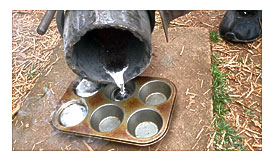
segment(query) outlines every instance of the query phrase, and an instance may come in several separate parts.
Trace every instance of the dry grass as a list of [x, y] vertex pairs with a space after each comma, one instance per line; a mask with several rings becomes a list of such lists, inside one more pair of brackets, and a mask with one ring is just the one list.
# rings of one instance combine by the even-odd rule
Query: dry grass
[[262, 138], [262, 121], [261, 117], [262, 111], [262, 77], [261, 58], [262, 50], [261, 45], [262, 40], [260, 39], [252, 43], [244, 44], [240, 44], [236, 46], [229, 45], [224, 42], [221, 42], [217, 44], [212, 46], [213, 53], [220, 52], [220, 57], [223, 61], [219, 68], [223, 71], [229, 74], [228, 76], [229, 82], [229, 90], [234, 93], [229, 97], [236, 98], [230, 105], [230, 112], [226, 117], [236, 129], [239, 133], [239, 135], [247, 137], [244, 140], [244, 145], [250, 150], [261, 150]]
[[[211, 41], [211, 45], [212, 55], [219, 53], [219, 57], [222, 61], [218, 68], [219, 68], [221, 72], [229, 74], [227, 77], [229, 84], [228, 89], [233, 93], [229, 96], [235, 99], [228, 106], [230, 107], [230, 111], [224, 117], [229, 121], [231, 125], [238, 133], [237, 135], [245, 137], [243, 140], [244, 150], [262, 150], [262, 39], [259, 39], [251, 43], [230, 43], [218, 38], [222, 41], [216, 44]], [[217, 11], [213, 10], [209, 11], [205, 10], [203, 11], [193, 11], [186, 15], [173, 20], [169, 26], [170, 28], [177, 27], [202, 27], [206, 28], [210, 31], [219, 31], [219, 24], [224, 16], [225, 11]], [[158, 14], [156, 16], [156, 28], [161, 28], [161, 20]], [[213, 141], [215, 134], [211, 136], [209, 141]], [[223, 146], [217, 146], [221, 148]]]
[[53, 21], [48, 30], [46, 34], [43, 37], [36, 33], [36, 29], [38, 26], [43, 16], [45, 11], [38, 11], [22, 10], [18, 11], [14, 10], [12, 13], [12, 116], [19, 110], [30, 91], [34, 86], [39, 77], [42, 73], [47, 73], [50, 69], [50, 58], [54, 50], [60, 41], [61, 39], [57, 29], [55, 21]]

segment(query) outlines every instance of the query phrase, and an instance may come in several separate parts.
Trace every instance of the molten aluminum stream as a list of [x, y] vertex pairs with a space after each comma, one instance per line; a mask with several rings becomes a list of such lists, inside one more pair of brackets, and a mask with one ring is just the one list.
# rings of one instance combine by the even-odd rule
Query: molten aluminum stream
[[120, 89], [116, 89], [113, 93], [111, 97], [112, 97], [114, 101], [120, 101], [126, 99], [130, 97], [132, 92], [128, 89], [126, 89], [124, 90], [124, 94], [122, 93]]
[[129, 93], [129, 92], [125, 90], [124, 81], [124, 72], [127, 70], [128, 66], [124, 67], [121, 71], [113, 72], [115, 71], [109, 71], [105, 69], [108, 74], [112, 77], [116, 84], [120, 89], [120, 91], [116, 94], [115, 99], [117, 101], [122, 100], [128, 98], [130, 94]]

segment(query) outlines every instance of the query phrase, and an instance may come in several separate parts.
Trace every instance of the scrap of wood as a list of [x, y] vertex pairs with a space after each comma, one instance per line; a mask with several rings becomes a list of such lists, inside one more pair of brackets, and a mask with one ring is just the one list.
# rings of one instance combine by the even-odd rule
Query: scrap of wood
[[208, 89], [207, 91], [203, 93], [203, 95], [207, 94], [211, 89]]
[[44, 76], [47, 76], [51, 71], [53, 67], [52, 65], [50, 69]]
[[[194, 104], [195, 102], [196, 101], [192, 98], [195, 98], [195, 96], [189, 96], [189, 102], [187, 106], [185, 107], [190, 110], [191, 104]], [[191, 111], [192, 111], [192, 110], [191, 109]]]
[[246, 127], [245, 129], [251, 132], [256, 134], [261, 135], [261, 134]]
[[87, 142], [83, 140], [84, 145], [88, 148], [89, 151], [94, 151], [91, 146], [86, 143]]
[[203, 131], [204, 129], [204, 126], [197, 135], [196, 138], [197, 140]]
[[255, 144], [251, 146], [254, 147], [258, 147], [262, 148], [262, 145], [260, 144]]
[[184, 50], [184, 46], [183, 44], [181, 51], [179, 55], [182, 56]]
[[14, 117], [14, 116], [19, 110], [21, 106], [20, 104], [17, 104], [16, 108], [12, 110], [12, 117]]
[[245, 98], [248, 98], [254, 90], [252, 83], [251, 84], [251, 90], [250, 91]]
[[233, 95], [229, 94], [229, 98], [230, 97], [240, 98], [242, 96], [240, 95]]
[[188, 95], [198, 96], [197, 95], [197, 94], [189, 92], [189, 88], [188, 87], [185, 94]]
[[252, 135], [247, 132], [244, 132], [247, 136], [252, 137]]
[[209, 27], [214, 28], [215, 26], [208, 24], [203, 22], [203, 24]]
[[245, 139], [244, 141], [246, 146], [247, 145], [251, 151], [255, 151]]
[[193, 150], [197, 145], [201, 138], [200, 136], [199, 138], [191, 149]]
[[240, 125], [239, 120], [239, 115], [237, 115], [236, 120], [236, 127], [238, 127]]
[[44, 139], [34, 144], [31, 150], [32, 152], [36, 146], [37, 145], [45, 141], [47, 139]]

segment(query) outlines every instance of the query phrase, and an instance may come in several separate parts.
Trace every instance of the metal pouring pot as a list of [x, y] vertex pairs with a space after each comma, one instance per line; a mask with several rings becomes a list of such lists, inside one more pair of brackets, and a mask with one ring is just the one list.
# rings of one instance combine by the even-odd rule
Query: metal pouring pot
[[103, 83], [114, 83], [114, 81], [110, 75], [106, 72], [106, 68], [108, 68], [115, 71], [123, 67], [128, 66], [127, 70], [124, 73], [124, 81], [126, 82], [134, 78], [140, 74], [149, 66], [152, 55], [152, 45], [151, 32], [152, 30], [149, 13], [148, 11], [126, 10], [128, 11], [97, 10], [85, 11], [66, 11], [64, 25], [63, 37], [64, 43], [64, 51], [67, 64], [72, 70], [75, 73], [81, 77], [86, 78], [92, 81]]

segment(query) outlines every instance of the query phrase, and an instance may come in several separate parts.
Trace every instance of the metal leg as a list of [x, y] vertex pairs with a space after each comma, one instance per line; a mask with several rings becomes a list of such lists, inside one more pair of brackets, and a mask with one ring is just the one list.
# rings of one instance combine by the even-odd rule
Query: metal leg
[[48, 10], [45, 14], [42, 20], [37, 29], [37, 33], [41, 35], [44, 35], [46, 32], [55, 14], [56, 10]]

